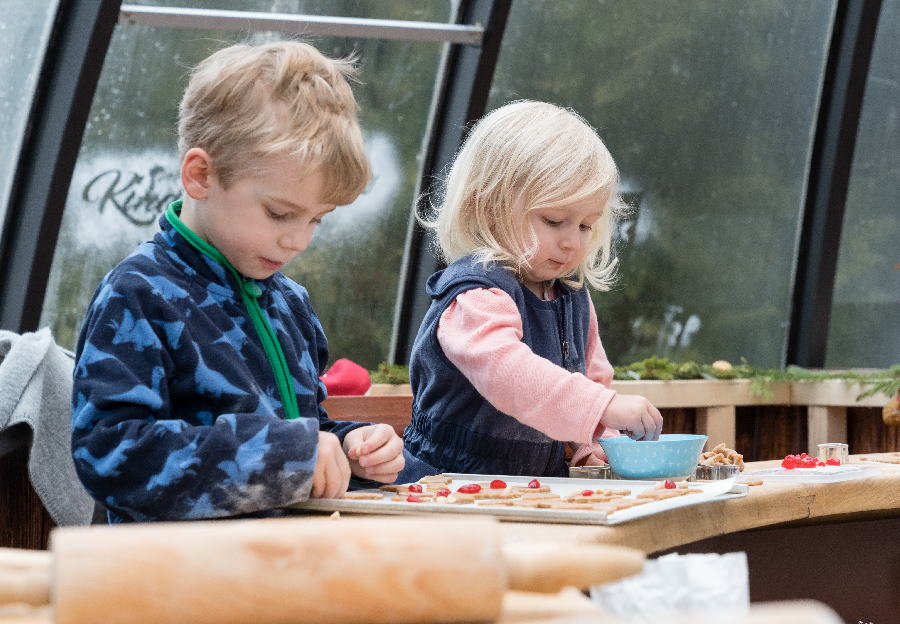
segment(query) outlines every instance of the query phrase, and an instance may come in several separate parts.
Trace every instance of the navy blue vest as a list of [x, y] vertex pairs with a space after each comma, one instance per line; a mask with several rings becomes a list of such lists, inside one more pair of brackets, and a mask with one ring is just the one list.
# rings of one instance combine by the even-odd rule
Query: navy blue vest
[[519, 282], [513, 272], [500, 266], [490, 264], [485, 267], [468, 255], [428, 279], [426, 292], [434, 299], [424, 318], [412, 349], [410, 364], [410, 379], [414, 396], [412, 420], [404, 433], [404, 441], [410, 453], [446, 472], [516, 475], [567, 476], [563, 442], [554, 440], [493, 407], [446, 357], [437, 339], [436, 333], [439, 320], [445, 310], [460, 293], [475, 288], [498, 288], [510, 295], [519, 310], [523, 327], [523, 342], [537, 354], [570, 371], [584, 373], [586, 340], [588, 334], [590, 301], [585, 287], [575, 291], [558, 281], [555, 286], [561, 295], [552, 301], [541, 300]]

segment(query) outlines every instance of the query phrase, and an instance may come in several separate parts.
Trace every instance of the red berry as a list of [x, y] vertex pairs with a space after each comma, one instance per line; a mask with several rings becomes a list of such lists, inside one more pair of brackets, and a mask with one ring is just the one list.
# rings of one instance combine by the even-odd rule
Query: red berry
[[507, 485], [503, 480], [496, 479], [491, 481], [490, 486], [491, 489], [504, 489], [508, 486]]
[[536, 489], [541, 487], [541, 484], [538, 479], [532, 479], [532, 480], [528, 482], [527, 487], [528, 485], [528, 488]]
[[440, 489], [436, 492], [436, 496], [441, 497], [445, 497], [450, 495], [451, 491], [449, 489], [443, 488], [445, 489]]
[[419, 496], [410, 494], [412, 495], [407, 496], [406, 501], [407, 502], [413, 503], [417, 503], [422, 502], [422, 500]]
[[815, 468], [817, 463], [817, 458], [813, 457], [807, 455], [807, 456], [801, 457], [798, 468]]
[[475, 483], [464, 485], [459, 487], [457, 491], [461, 493], [469, 494], [473, 494], [477, 493], [481, 491], [481, 486]]
[[801, 459], [799, 455], [794, 455], [788, 454], [782, 462], [782, 467], [786, 469], [794, 469], [799, 467]]
[[825, 461], [826, 465], [832, 465], [839, 466], [842, 464], [841, 463], [840, 459], [836, 458], [830, 458]]
[[581, 491], [582, 496], [592, 496], [594, 493], [594, 491], [589, 489], [588, 489]]
[[675, 489], [676, 485], [674, 481], [670, 480], [666, 480], [664, 484], [664, 488], [667, 489]]
[[418, 484], [410, 484], [408, 487], [408, 491], [418, 493], [422, 493], [423, 489], [422, 485]]
[[818, 462], [817, 460], [816, 466], [825, 466], [826, 464], [826, 463], [820, 460]]

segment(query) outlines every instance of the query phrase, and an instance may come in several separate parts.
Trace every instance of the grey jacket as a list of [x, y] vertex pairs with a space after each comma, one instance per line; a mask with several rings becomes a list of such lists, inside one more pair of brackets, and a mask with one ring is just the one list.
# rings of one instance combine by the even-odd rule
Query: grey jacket
[[60, 526], [89, 524], [94, 510], [94, 503], [81, 484], [76, 474], [70, 448], [70, 433], [73, 354], [59, 347], [54, 341], [48, 328], [22, 335], [0, 329], [0, 453], [9, 449], [30, 430], [32, 440], [28, 463], [29, 476], [33, 487], [55, 522]]

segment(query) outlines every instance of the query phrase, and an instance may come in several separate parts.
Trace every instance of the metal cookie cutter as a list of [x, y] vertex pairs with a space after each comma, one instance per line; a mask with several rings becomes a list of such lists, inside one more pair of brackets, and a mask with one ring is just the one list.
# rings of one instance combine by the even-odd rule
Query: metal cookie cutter
[[569, 468], [569, 478], [575, 478], [604, 479], [612, 479], [612, 472], [609, 465], [603, 466], [578, 466]]

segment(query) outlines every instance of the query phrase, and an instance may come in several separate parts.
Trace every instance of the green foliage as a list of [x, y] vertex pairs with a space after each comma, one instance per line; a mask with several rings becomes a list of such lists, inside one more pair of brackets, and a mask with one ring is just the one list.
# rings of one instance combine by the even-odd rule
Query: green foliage
[[651, 357], [642, 361], [633, 363], [629, 368], [637, 373], [640, 379], [659, 380], [670, 380], [674, 378], [675, 366], [672, 362], [665, 358]]
[[688, 361], [677, 365], [673, 375], [677, 379], [695, 379], [701, 377], [701, 368], [695, 361]]
[[406, 366], [386, 363], [386, 361], [379, 364], [377, 369], [369, 372], [370, 379], [372, 383], [392, 384], [396, 385], [409, 383], [409, 368]]
[[652, 357], [624, 366], [614, 367], [614, 380], [660, 380], [683, 379], [751, 379], [750, 394], [769, 399], [774, 397], [773, 384], [779, 382], [818, 382], [826, 380], [840, 380], [850, 383], [857, 383], [866, 390], [857, 396], [857, 401], [879, 393], [894, 397], [900, 390], [900, 363], [884, 370], [862, 371], [828, 371], [812, 370], [793, 365], [783, 369], [756, 368], [745, 361], [729, 369], [715, 368], [710, 364], [698, 364], [692, 361], [676, 364], [665, 358]]

